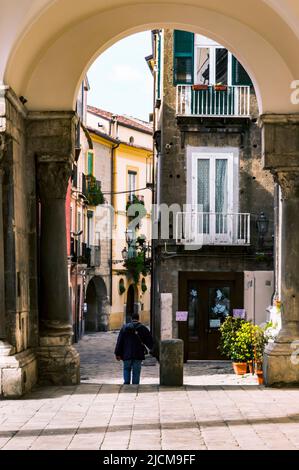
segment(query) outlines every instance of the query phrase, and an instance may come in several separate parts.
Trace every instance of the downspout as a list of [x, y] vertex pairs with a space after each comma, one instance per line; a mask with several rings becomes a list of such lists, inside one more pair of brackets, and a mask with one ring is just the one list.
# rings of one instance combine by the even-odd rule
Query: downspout
[[[115, 187], [114, 180], [114, 176], [115, 164], [114, 166], [115, 151], [120, 145], [120, 143], [117, 144], [111, 147], [111, 205], [114, 210], [115, 206], [115, 196], [114, 191]], [[110, 306], [112, 306], [112, 298], [113, 288], [112, 284], [113, 280], [113, 274], [112, 270], [113, 266], [112, 262], [113, 252], [113, 241], [112, 237], [114, 224], [114, 212], [113, 215], [113, 227], [111, 227], [110, 248], [110, 277], [109, 296]]]
[[[153, 237], [153, 215], [154, 217], [153, 208], [156, 203], [155, 186], [155, 173], [156, 157], [155, 141], [153, 138], [153, 152], [152, 175], [152, 224], [151, 231], [152, 235], [151, 244], [151, 285], [150, 308], [150, 328], [152, 336], [156, 335], [155, 334], [155, 327], [156, 303], [155, 299], [156, 291], [156, 284], [155, 261], [155, 241]], [[153, 133], [156, 129], [156, 116], [155, 107], [156, 91], [157, 77], [155, 72], [154, 75], [154, 81], [153, 85], [154, 89], [153, 98]], [[154, 49], [155, 55], [157, 52], [157, 34], [154, 34]]]
[[273, 249], [274, 261], [274, 289], [271, 300], [272, 306], [275, 296], [279, 293], [278, 284], [278, 279], [277, 275], [279, 267], [279, 186], [276, 182], [274, 189], [274, 245]]

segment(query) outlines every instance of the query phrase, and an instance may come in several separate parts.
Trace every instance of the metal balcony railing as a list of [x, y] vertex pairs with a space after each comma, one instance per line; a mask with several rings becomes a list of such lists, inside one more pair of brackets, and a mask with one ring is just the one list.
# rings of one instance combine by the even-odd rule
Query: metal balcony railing
[[85, 264], [89, 267], [99, 267], [101, 264], [101, 250], [100, 245], [91, 245], [89, 246], [85, 243], [79, 241], [71, 237], [71, 252], [72, 262], [80, 264]]
[[87, 248], [87, 263], [88, 267], [99, 267], [101, 264], [101, 253], [100, 246], [96, 246], [92, 245]]
[[250, 213], [234, 213], [228, 214], [224, 213], [182, 212], [176, 213], [176, 228], [175, 226], [176, 241], [178, 244], [202, 246], [205, 245], [250, 245]]
[[176, 94], [176, 115], [181, 116], [224, 117], [250, 117], [250, 86], [230, 86], [224, 87], [220, 90], [213, 86], [204, 87], [200, 89], [200, 86], [188, 85], [177, 85]]

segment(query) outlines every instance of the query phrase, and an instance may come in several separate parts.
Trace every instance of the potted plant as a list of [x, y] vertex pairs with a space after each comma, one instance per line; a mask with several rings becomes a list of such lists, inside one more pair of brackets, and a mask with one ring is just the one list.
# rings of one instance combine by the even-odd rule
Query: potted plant
[[126, 290], [124, 283], [124, 279], [120, 279], [119, 284], [119, 295], [122, 295]]
[[253, 358], [253, 348], [252, 333], [253, 325], [249, 322], [244, 321], [239, 329], [236, 333], [231, 349], [231, 358], [233, 362], [234, 371], [238, 375], [244, 375], [247, 371], [248, 364]]
[[221, 352], [232, 360], [234, 372], [238, 375], [243, 375], [247, 373], [248, 364], [252, 363], [254, 355], [253, 336], [253, 329], [254, 327], [251, 322], [248, 322], [243, 319], [229, 316], [225, 321], [220, 328], [221, 335], [220, 346]]
[[227, 91], [227, 85], [225, 85], [221, 83], [218, 83], [214, 85], [215, 92], [216, 91]]
[[205, 84], [194, 84], [193, 86], [192, 84], [192, 89], [193, 91], [208, 90], [209, 86]]
[[257, 376], [259, 384], [263, 384], [263, 358], [265, 347], [271, 337], [271, 331], [273, 328], [272, 322], [269, 322], [263, 327], [256, 325], [254, 328], [254, 351], [255, 373]]
[[88, 200], [88, 204], [92, 206], [97, 206], [105, 203], [105, 199], [103, 193], [101, 189], [101, 183], [98, 181], [96, 179], [93, 175], [89, 175], [86, 177], [87, 183], [87, 185], [86, 196]]

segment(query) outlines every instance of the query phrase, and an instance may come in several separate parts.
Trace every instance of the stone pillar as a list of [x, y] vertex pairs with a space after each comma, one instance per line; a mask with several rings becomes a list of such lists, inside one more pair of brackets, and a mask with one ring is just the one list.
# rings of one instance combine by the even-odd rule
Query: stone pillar
[[66, 231], [65, 197], [69, 178], [71, 173], [71, 167], [69, 162], [53, 161], [51, 157], [46, 156], [39, 158], [38, 165], [38, 185], [41, 204], [41, 217], [40, 230], [41, 234], [40, 243], [40, 332], [43, 337], [71, 335], [72, 331], [70, 312], [69, 306], [67, 260]]
[[28, 331], [37, 340], [36, 324], [32, 317], [30, 309], [30, 285], [31, 261], [29, 250], [29, 241], [31, 229], [31, 196], [35, 189], [35, 175], [26, 156], [26, 144], [25, 135], [27, 110], [9, 86], [0, 85], [0, 395], [5, 397], [16, 398], [29, 391], [37, 381], [37, 363], [33, 341], [29, 341]]
[[161, 341], [160, 346], [160, 385], [169, 386], [183, 386], [183, 368], [184, 348], [183, 341], [179, 339], [170, 339]]
[[66, 216], [65, 209], [67, 188], [71, 172], [71, 166], [74, 156], [74, 143], [75, 117], [74, 113], [30, 113], [27, 134], [30, 139], [29, 151], [35, 154], [37, 161], [37, 175], [38, 191], [41, 205], [40, 216], [40, 300], [39, 304], [40, 342], [38, 353], [39, 375], [39, 384], [72, 385], [80, 382], [80, 372], [79, 356], [76, 350], [72, 345], [73, 331], [71, 313], [69, 306], [68, 266], [67, 253], [66, 228]]
[[264, 364], [265, 381], [267, 385], [280, 384], [299, 384], [299, 376], [298, 352], [299, 346], [299, 274], [298, 270], [299, 260], [299, 219], [298, 215], [299, 207], [299, 115], [265, 115], [260, 118], [263, 135], [263, 149], [264, 167], [272, 172], [275, 180], [280, 186], [282, 196], [280, 242], [281, 250], [281, 265], [280, 269], [282, 310], [282, 327], [274, 343], [269, 343], [265, 351]]
[[4, 136], [0, 135], [0, 356], [8, 356], [14, 352], [13, 348], [7, 341], [5, 310], [5, 278], [4, 255], [4, 241], [3, 218], [3, 178], [4, 172], [1, 167], [1, 163], [4, 151], [5, 141]]
[[161, 293], [160, 296], [160, 305], [161, 327], [161, 340], [167, 340], [172, 338], [173, 336], [173, 316], [172, 307], [173, 303], [172, 300], [173, 298], [171, 293]]

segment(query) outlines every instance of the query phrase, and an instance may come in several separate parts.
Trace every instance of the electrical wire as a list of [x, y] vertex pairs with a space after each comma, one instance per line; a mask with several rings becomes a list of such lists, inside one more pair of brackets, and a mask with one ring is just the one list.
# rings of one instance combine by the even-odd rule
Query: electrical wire
[[110, 195], [119, 194], [134, 193], [148, 189], [150, 188], [147, 187], [143, 187], [145, 188], [141, 188], [134, 190], [115, 192], [103, 192], [103, 195]]

